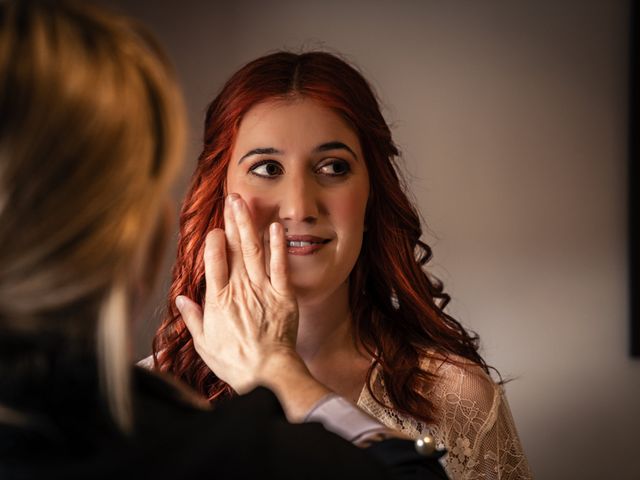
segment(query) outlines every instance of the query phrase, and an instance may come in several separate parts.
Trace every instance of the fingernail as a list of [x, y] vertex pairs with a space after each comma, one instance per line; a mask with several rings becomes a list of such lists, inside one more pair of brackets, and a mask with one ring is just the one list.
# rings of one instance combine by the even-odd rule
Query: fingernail
[[230, 203], [232, 208], [234, 212], [238, 212], [241, 210], [241, 206], [240, 197], [238, 194], [230, 194], [229, 197]]
[[271, 235], [276, 235], [278, 230], [278, 224], [279, 223], [275, 222], [270, 225], [270, 231]]
[[176, 297], [175, 302], [176, 306], [179, 311], [183, 311], [182, 310], [185, 304], [185, 300], [183, 296], [180, 295]]

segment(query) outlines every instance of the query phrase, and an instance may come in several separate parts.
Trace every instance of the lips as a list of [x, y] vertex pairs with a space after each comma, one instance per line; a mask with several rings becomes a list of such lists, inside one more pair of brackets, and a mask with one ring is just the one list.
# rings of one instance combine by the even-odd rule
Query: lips
[[288, 254], [299, 255], [309, 255], [317, 253], [325, 245], [330, 242], [330, 239], [309, 235], [287, 235], [286, 238], [288, 250]]

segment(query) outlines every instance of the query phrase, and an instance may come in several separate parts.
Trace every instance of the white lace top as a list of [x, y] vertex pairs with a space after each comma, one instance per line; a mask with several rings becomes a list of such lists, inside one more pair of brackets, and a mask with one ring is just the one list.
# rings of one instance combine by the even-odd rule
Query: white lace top
[[[439, 379], [427, 394], [433, 399], [438, 413], [438, 420], [429, 426], [414, 418], [383, 407], [372, 398], [365, 386], [358, 400], [358, 406], [388, 427], [402, 432], [413, 438], [426, 434], [432, 435], [438, 446], [446, 448], [449, 453], [442, 459], [445, 469], [452, 480], [492, 479], [531, 479], [532, 475], [518, 436], [503, 387], [497, 384], [477, 365], [460, 366], [447, 362], [426, 359], [423, 364], [424, 368], [438, 375]], [[378, 367], [372, 377], [373, 392], [386, 403], [390, 404]]]

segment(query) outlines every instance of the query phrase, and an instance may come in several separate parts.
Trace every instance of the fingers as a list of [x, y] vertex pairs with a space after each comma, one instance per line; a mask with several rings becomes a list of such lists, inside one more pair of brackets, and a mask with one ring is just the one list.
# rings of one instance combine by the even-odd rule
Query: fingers
[[238, 275], [243, 276], [245, 272], [244, 262], [242, 258], [241, 245], [239, 233], [236, 223], [231, 203], [232, 194], [225, 199], [224, 214], [224, 229], [229, 257], [228, 262], [229, 267], [233, 275]]
[[283, 295], [289, 294], [288, 266], [287, 261], [287, 246], [283, 228], [280, 223], [272, 223], [269, 228], [270, 236], [270, 271], [271, 283], [274, 289], [279, 293]]
[[230, 203], [233, 211], [232, 220], [238, 233], [243, 263], [247, 273], [252, 282], [256, 283], [261, 283], [265, 281], [266, 277], [264, 262], [264, 252], [262, 246], [262, 241], [259, 237], [255, 229], [248, 207], [242, 198], [232, 194]]
[[[264, 246], [255, 229], [248, 207], [242, 198], [236, 194], [230, 194], [225, 203], [225, 233], [230, 259], [231, 278], [235, 276], [236, 270], [240, 279], [245, 272], [253, 283], [258, 284], [269, 280], [266, 273]], [[270, 244], [270, 257], [269, 264], [271, 284], [275, 290], [284, 295], [289, 293], [288, 267], [287, 260], [287, 246], [283, 228], [281, 224], [275, 223], [270, 226], [269, 240]], [[229, 270], [223, 273], [216, 272], [220, 278], [218, 290], [224, 287], [229, 281]]]
[[182, 318], [194, 341], [194, 346], [203, 335], [203, 315], [201, 307], [190, 299], [184, 296], [180, 295], [176, 299], [175, 304]]
[[228, 284], [229, 279], [226, 246], [225, 231], [221, 229], [214, 229], [208, 233], [205, 242], [204, 257], [205, 275], [207, 294], [216, 294]]

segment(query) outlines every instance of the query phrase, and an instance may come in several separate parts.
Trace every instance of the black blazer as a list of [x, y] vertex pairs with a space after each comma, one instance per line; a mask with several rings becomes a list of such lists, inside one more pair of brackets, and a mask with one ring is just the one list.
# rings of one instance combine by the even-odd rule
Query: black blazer
[[357, 448], [326, 430], [319, 424], [289, 424], [274, 394], [265, 388], [258, 388], [211, 411], [203, 411], [181, 397], [181, 391], [154, 374], [140, 368], [134, 369], [134, 403], [135, 427], [132, 436], [123, 436], [114, 426], [101, 401], [94, 375], [87, 375], [93, 367], [79, 366], [69, 380], [53, 382], [43, 398], [31, 398], [17, 404], [15, 394], [0, 391], [0, 401], [10, 399], [16, 408], [29, 409], [39, 415], [42, 421], [30, 427], [0, 424], [0, 479], [100, 479], [119, 480], [123, 478], [159, 480], [165, 479], [280, 478], [336, 479], [341, 478], [361, 479], [406, 478], [434, 479], [447, 477], [438, 461], [418, 455], [410, 441], [386, 440], [366, 449]]

